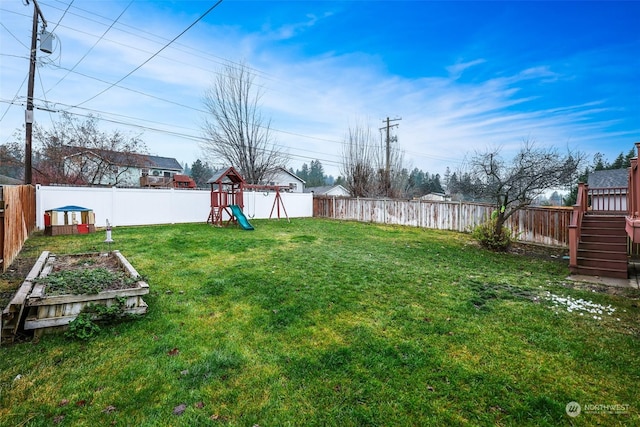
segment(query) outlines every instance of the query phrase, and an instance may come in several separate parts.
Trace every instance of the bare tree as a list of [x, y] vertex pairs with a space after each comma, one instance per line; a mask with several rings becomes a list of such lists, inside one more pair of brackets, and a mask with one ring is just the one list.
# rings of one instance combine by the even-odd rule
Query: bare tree
[[0, 174], [12, 178], [22, 180], [24, 173], [24, 144], [15, 141], [0, 145]]
[[139, 153], [146, 151], [144, 144], [137, 136], [128, 136], [117, 130], [108, 133], [99, 129], [99, 119], [91, 114], [82, 121], [64, 112], [62, 118], [49, 129], [36, 125], [33, 134], [36, 149], [34, 165], [35, 177], [38, 182], [47, 183], [97, 185], [104, 184], [119, 185], [131, 167], [144, 167], [143, 159]]
[[534, 199], [550, 189], [561, 187], [571, 183], [577, 170], [584, 159], [584, 155], [578, 152], [569, 151], [565, 154], [561, 154], [556, 148], [540, 148], [530, 141], [524, 141], [519, 151], [509, 163], [501, 155], [499, 149], [477, 152], [470, 162], [470, 180], [473, 184], [475, 193], [495, 204], [496, 208], [494, 215], [493, 234], [497, 237], [501, 235], [505, 221], [517, 211], [531, 204]]
[[217, 74], [211, 87], [204, 94], [204, 105], [209, 114], [204, 120], [202, 128], [206, 141], [200, 146], [211, 164], [227, 163], [237, 168], [248, 183], [257, 184], [266, 180], [279, 167], [286, 168], [288, 157], [281, 148], [276, 145], [270, 126], [270, 120], [263, 119], [260, 110], [260, 100], [263, 94], [254, 88], [254, 76], [245, 64], [229, 64]]
[[[340, 172], [344, 176], [346, 186], [353, 197], [373, 197], [377, 196], [396, 197], [405, 197], [408, 186], [408, 173], [404, 165], [404, 153], [395, 146], [391, 146], [389, 150], [389, 174], [387, 170], [386, 147], [375, 137], [370, 127], [357, 122], [354, 126], [350, 126], [343, 147], [342, 163]], [[393, 138], [391, 142], [396, 142], [398, 138]]]
[[[390, 164], [389, 180], [390, 179], [388, 190], [386, 191], [386, 195], [393, 198], [406, 197], [409, 185], [408, 172], [405, 166], [404, 151], [400, 150], [397, 146], [392, 146], [389, 152], [390, 156], [389, 164]], [[385, 181], [381, 181], [382, 184]]]
[[353, 197], [368, 197], [376, 195], [378, 188], [376, 175], [378, 170], [376, 158], [376, 151], [371, 129], [360, 124], [354, 126], [349, 128], [347, 137], [343, 147], [343, 155], [340, 173], [345, 177], [345, 182], [347, 189]]

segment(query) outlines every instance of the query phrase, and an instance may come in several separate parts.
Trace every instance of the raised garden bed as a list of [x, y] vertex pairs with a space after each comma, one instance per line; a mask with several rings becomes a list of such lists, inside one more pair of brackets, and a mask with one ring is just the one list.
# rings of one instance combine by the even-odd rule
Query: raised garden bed
[[148, 306], [141, 297], [149, 292], [148, 284], [140, 278], [139, 274], [119, 251], [114, 251], [107, 254], [55, 255], [45, 251], [41, 255], [22, 285], [3, 313], [3, 336], [8, 337], [11, 333], [15, 334], [18, 330], [33, 331], [36, 336], [58, 329], [66, 328], [68, 324], [76, 318], [84, 308], [91, 304], [102, 304], [108, 306], [122, 302], [122, 314], [145, 314]]

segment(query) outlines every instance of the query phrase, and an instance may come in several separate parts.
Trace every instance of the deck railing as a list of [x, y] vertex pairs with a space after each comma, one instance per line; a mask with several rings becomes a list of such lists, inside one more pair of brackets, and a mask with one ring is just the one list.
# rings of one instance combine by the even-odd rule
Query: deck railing
[[628, 202], [627, 198], [628, 188], [624, 187], [611, 187], [609, 188], [588, 188], [587, 193], [587, 205], [589, 210], [595, 213], [602, 214], [611, 214], [618, 215], [627, 214], [628, 210]]
[[173, 183], [173, 178], [169, 177], [145, 175], [140, 177], [140, 187], [171, 187]]
[[[631, 165], [629, 169], [628, 192], [628, 211], [626, 217], [626, 230], [628, 235], [634, 243], [640, 243], [640, 171], [638, 167], [638, 157], [631, 159]], [[639, 153], [640, 151], [640, 142], [636, 142], [636, 147]]]
[[570, 268], [577, 267], [578, 244], [580, 240], [582, 219], [588, 208], [588, 185], [584, 183], [579, 183], [578, 187], [576, 204], [574, 204], [569, 227], [569, 246]]

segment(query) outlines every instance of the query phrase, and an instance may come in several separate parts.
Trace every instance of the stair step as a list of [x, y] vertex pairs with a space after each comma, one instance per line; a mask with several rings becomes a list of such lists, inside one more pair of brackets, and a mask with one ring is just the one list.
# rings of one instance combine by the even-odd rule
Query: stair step
[[594, 216], [588, 215], [583, 217], [583, 223], [604, 223], [617, 224], [624, 223], [625, 221], [625, 217], [618, 217], [598, 216]]
[[582, 234], [580, 238], [581, 242], [593, 243], [612, 244], [621, 244], [626, 246], [627, 242], [627, 238], [620, 236], [601, 236], [589, 234]]
[[627, 246], [626, 242], [606, 242], [596, 241], [598, 242], [590, 241], [585, 241], [583, 240], [579, 243], [578, 248], [579, 250], [594, 251], [599, 251], [616, 252], [627, 253]]
[[580, 266], [576, 267], [572, 267], [571, 270], [572, 274], [575, 274], [616, 278], [628, 279], [628, 272], [626, 271], [605, 269], [592, 267]]
[[627, 271], [628, 267], [628, 260], [616, 260], [597, 258], [587, 258], [579, 256], [577, 260], [578, 266], [590, 267], [614, 270], [619, 271]]
[[582, 227], [580, 234], [586, 234], [592, 236], [614, 237], [627, 238], [627, 231], [623, 228], [617, 230], [602, 228], [588, 228]]
[[580, 248], [578, 250], [578, 258], [601, 260], [606, 261], [613, 261], [628, 262], [628, 256], [626, 252], [615, 252], [603, 250], [587, 250]]

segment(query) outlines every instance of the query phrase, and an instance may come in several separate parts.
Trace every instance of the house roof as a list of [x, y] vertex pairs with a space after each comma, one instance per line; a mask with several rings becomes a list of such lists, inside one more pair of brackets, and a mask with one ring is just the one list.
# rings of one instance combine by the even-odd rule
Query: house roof
[[178, 161], [174, 158], [155, 156], [137, 153], [130, 153], [94, 148], [78, 147], [66, 146], [67, 157], [84, 154], [92, 154], [103, 159], [108, 162], [114, 165], [144, 168], [149, 168], [178, 171], [182, 171], [182, 167]]
[[348, 194], [348, 190], [345, 189], [342, 185], [338, 184], [336, 185], [321, 186], [315, 187], [311, 187], [305, 188], [304, 192], [307, 193], [313, 193], [319, 195], [324, 195], [337, 188], [340, 189], [347, 194]]
[[623, 169], [601, 170], [592, 172], [589, 174], [587, 183], [590, 188], [628, 188], [628, 168]]
[[244, 182], [243, 178], [236, 169], [232, 167], [227, 167], [229, 168], [220, 169], [214, 172], [211, 178], [207, 182], [207, 184], [211, 184], [218, 183], [218, 184], [231, 182], [235, 183], [239, 183]]
[[188, 177], [190, 176], [179, 174], [175, 174], [173, 177], [174, 181], [177, 182], [188, 182], [192, 181], [192, 178]]
[[78, 206], [74, 205], [69, 205], [65, 206], [46, 210], [48, 211], [63, 212], [82, 212], [91, 211], [91, 209]]
[[4, 175], [0, 175], [0, 185], [19, 185], [23, 184], [23, 181], [18, 179], [12, 178]]
[[305, 181], [293, 173], [289, 171], [286, 168], [280, 167], [276, 169], [276, 171], [285, 173], [286, 174], [290, 176], [304, 184], [305, 182]]

